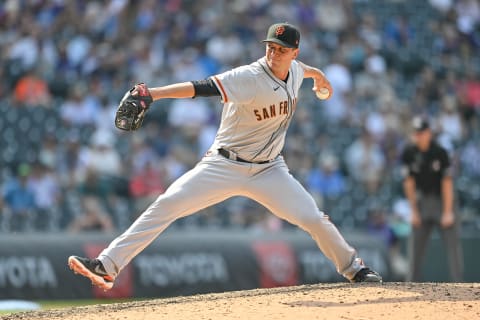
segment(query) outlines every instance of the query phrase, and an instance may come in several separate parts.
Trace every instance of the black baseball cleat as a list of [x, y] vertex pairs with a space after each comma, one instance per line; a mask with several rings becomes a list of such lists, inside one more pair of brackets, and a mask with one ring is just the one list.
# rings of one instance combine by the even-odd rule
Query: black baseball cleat
[[382, 277], [376, 272], [367, 267], [364, 267], [356, 273], [354, 277], [350, 281], [353, 283], [371, 282], [374, 283], [382, 283], [383, 281]]
[[74, 273], [79, 274], [90, 279], [93, 284], [105, 290], [109, 290], [113, 287], [114, 279], [112, 276], [108, 275], [102, 263], [97, 259], [91, 259], [75, 256], [70, 256], [68, 259], [68, 264], [70, 268]]

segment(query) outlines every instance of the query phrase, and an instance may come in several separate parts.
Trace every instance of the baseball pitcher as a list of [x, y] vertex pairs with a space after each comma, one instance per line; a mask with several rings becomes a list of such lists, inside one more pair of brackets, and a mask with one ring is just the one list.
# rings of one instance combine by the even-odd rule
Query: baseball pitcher
[[286, 133], [296, 108], [299, 90], [305, 78], [313, 78], [313, 90], [319, 97], [330, 98], [333, 92], [331, 85], [320, 70], [298, 61], [300, 34], [296, 27], [287, 23], [278, 23], [269, 27], [267, 32], [265, 56], [254, 62], [208, 78], [204, 80], [179, 83], [149, 89], [144, 83], [139, 84], [126, 93], [118, 108], [115, 123], [118, 128], [125, 130], [138, 130], [151, 102], [161, 99], [192, 98], [210, 96], [219, 96], [224, 104], [220, 125], [213, 145], [197, 165], [177, 180], [145, 210], [137, 220], [94, 259], [72, 256], [67, 261], [73, 271], [90, 279], [92, 283], [106, 290], [112, 288], [115, 279], [124, 267], [178, 218], [184, 217], [234, 196], [245, 196], [258, 202], [279, 217], [300, 227], [311, 235], [320, 249], [334, 264], [338, 272], [352, 282], [381, 282], [383, 278], [378, 273], [365, 266], [354, 249], [345, 240], [326, 215], [318, 209], [313, 198], [291, 174], [281, 154]]

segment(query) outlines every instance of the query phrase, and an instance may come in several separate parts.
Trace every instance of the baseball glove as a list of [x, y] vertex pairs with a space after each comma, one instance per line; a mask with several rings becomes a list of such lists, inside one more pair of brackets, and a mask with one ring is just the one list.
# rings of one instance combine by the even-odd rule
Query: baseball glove
[[120, 102], [116, 112], [115, 121], [115, 126], [121, 130], [132, 131], [139, 129], [141, 126], [146, 113], [153, 100], [147, 86], [143, 83], [137, 84], [125, 94]]

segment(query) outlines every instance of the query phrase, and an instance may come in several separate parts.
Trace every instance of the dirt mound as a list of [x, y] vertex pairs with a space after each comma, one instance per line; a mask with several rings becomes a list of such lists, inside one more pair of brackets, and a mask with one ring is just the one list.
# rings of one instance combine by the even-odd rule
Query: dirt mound
[[480, 319], [480, 283], [401, 283], [363, 284], [335, 283], [337, 284], [321, 284], [292, 287], [231, 292], [125, 303], [100, 305], [46, 311], [18, 313], [0, 318], [4, 320], [48, 319], [89, 320], [107, 319], [111, 320], [196, 319], [212, 320], [221, 319], [269, 319], [374, 319], [388, 320], [403, 319], [432, 319], [436, 320], [449, 319]]

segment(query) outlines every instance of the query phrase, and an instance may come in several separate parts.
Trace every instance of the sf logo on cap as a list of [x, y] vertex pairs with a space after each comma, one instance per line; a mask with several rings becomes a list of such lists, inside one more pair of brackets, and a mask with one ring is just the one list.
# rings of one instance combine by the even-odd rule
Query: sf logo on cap
[[285, 30], [285, 27], [283, 26], [278, 26], [276, 29], [275, 34], [278, 36], [283, 34]]

